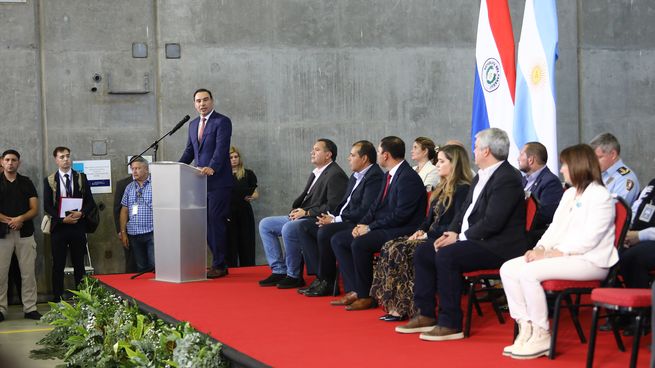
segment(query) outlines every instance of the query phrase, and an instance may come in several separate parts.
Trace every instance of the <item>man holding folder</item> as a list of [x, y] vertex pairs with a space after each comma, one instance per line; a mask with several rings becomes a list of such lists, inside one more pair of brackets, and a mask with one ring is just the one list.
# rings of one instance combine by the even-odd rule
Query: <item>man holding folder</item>
[[63, 295], [64, 271], [68, 250], [70, 249], [71, 258], [74, 269], [75, 285], [79, 284], [85, 274], [84, 261], [86, 238], [85, 230], [86, 218], [95, 207], [95, 203], [86, 177], [83, 173], [79, 173], [71, 168], [72, 164], [70, 149], [66, 147], [58, 147], [54, 149], [53, 154], [58, 170], [44, 180], [44, 211], [51, 216], [51, 244], [53, 261], [52, 274], [54, 301], [58, 302]]

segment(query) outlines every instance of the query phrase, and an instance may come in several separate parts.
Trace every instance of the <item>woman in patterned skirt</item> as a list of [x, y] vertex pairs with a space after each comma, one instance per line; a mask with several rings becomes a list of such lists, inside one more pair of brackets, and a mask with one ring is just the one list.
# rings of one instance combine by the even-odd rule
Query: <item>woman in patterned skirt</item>
[[434, 242], [447, 228], [459, 208], [465, 199], [471, 183], [471, 168], [468, 154], [465, 148], [457, 145], [446, 145], [439, 150], [437, 164], [440, 180], [430, 197], [431, 208], [424, 222], [414, 234], [389, 241], [383, 246], [380, 256], [374, 270], [374, 278], [371, 290], [371, 295], [376, 298], [385, 309], [387, 313], [379, 319], [386, 321], [400, 321], [412, 316], [416, 313], [413, 301], [414, 276], [413, 257], [416, 246], [425, 242]]

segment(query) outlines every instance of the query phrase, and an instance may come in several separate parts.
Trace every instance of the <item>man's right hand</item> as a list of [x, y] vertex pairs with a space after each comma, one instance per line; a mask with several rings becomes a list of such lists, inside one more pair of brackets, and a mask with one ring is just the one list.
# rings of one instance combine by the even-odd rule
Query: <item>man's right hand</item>
[[62, 222], [66, 224], [75, 224], [78, 222], [79, 218], [74, 217], [72, 213], [63, 218]]
[[334, 222], [334, 215], [322, 214], [321, 215], [316, 217], [317, 221], [316, 224], [320, 226], [326, 225], [331, 223]]
[[119, 237], [124, 248], [127, 249], [129, 248], [128, 236], [127, 235], [125, 232], [120, 232], [119, 235]]

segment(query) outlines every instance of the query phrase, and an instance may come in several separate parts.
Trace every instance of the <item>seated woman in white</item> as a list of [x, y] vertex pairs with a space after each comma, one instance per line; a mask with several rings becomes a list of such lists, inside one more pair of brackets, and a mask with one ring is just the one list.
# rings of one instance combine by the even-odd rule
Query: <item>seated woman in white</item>
[[615, 214], [613, 200], [610, 194], [603, 184], [598, 160], [591, 147], [585, 144], [579, 144], [565, 149], [560, 153], [561, 171], [565, 181], [572, 186], [565, 192], [553, 218], [553, 222], [533, 250], [526, 251], [526, 255], [507, 261], [500, 269], [501, 278], [507, 298], [511, 316], [519, 324], [519, 333], [513, 344], [504, 348], [503, 355], [518, 359], [530, 359], [549, 354], [550, 338], [547, 303], [545, 294], [541, 285], [542, 281], [556, 279], [584, 281], [605, 279], [612, 265], [618, 261], [618, 255], [614, 245], [614, 220]]
[[411, 154], [411, 159], [417, 163], [413, 168], [420, 176], [428, 192], [432, 191], [437, 185], [439, 181], [439, 176], [438, 171], [435, 165], [437, 157], [437, 151], [435, 143], [431, 139], [424, 137], [417, 137], [412, 145]]

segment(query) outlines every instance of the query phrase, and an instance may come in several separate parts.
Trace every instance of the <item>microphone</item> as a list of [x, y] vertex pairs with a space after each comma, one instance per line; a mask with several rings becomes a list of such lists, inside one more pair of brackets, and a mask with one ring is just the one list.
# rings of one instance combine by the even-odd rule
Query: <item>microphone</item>
[[172, 135], [183, 126], [186, 122], [190, 120], [190, 116], [188, 115], [187, 115], [182, 118], [182, 120], [169, 132], [168, 136], [170, 136]]

